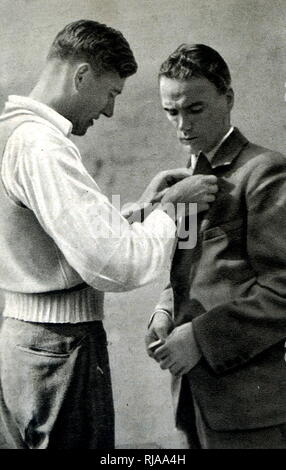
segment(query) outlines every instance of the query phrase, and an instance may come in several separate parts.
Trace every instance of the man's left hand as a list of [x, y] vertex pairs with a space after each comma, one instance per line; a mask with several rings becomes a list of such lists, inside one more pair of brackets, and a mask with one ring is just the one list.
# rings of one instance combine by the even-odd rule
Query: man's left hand
[[145, 342], [148, 355], [152, 358], [154, 358], [154, 349], [149, 347], [153, 344], [157, 342], [163, 344], [168, 335], [174, 327], [173, 321], [169, 315], [161, 311], [154, 312], [154, 315], [152, 321], [149, 326], [145, 338]]
[[197, 364], [201, 357], [201, 355], [194, 336], [192, 323], [188, 322], [175, 328], [166, 339], [164, 344], [158, 347], [154, 353], [153, 356], [160, 365], [161, 369], [169, 369], [172, 374], [176, 376], [181, 376], [187, 373]]

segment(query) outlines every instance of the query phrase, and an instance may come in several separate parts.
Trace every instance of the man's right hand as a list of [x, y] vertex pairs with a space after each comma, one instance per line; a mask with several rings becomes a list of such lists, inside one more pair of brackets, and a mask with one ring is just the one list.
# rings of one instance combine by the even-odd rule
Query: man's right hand
[[156, 351], [152, 347], [153, 343], [158, 342], [157, 346], [164, 343], [165, 340], [174, 327], [174, 323], [170, 317], [164, 313], [158, 310], [154, 315], [151, 323], [145, 336], [145, 340], [146, 348], [147, 352], [150, 357], [154, 358], [153, 353]]
[[199, 175], [190, 176], [175, 184], [167, 190], [161, 200], [162, 207], [166, 204], [174, 204], [183, 203], [187, 204], [192, 203], [197, 203], [198, 207], [197, 210], [200, 212], [209, 208], [209, 204], [215, 200], [218, 190], [217, 177], [213, 175]]
[[170, 187], [185, 178], [190, 176], [191, 170], [184, 168], [177, 168], [179, 169], [164, 170], [155, 175], [137, 202], [137, 204], [150, 204], [157, 203], [161, 201], [162, 197], [168, 189]]

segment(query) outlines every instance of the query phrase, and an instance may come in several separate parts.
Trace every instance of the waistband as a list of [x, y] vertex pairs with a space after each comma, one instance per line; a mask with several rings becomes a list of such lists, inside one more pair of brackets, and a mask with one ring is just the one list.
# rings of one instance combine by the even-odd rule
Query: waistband
[[5, 291], [5, 306], [3, 316], [31, 322], [42, 323], [78, 323], [103, 320], [103, 310], [104, 296], [103, 292], [98, 291], [87, 285], [82, 284], [66, 290], [32, 294]]

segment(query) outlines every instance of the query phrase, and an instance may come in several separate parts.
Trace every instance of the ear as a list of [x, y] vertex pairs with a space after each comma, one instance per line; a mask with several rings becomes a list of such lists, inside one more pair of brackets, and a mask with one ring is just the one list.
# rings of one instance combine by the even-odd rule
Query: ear
[[232, 88], [229, 88], [226, 93], [227, 105], [230, 112], [233, 107], [234, 103], [234, 92]]
[[87, 63], [82, 63], [77, 65], [74, 76], [74, 84], [77, 91], [78, 91], [86, 85], [89, 81], [91, 77], [91, 66]]

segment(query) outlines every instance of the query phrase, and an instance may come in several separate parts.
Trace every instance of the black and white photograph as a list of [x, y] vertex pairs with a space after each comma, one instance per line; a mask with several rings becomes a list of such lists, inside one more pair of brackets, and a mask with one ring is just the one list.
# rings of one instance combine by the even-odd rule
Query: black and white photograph
[[156, 465], [188, 466], [196, 450], [286, 449], [286, 15], [286, 0], [17, 0], [0, 0], [0, 172], [0, 450], [96, 450], [97, 464], [146, 469]]

